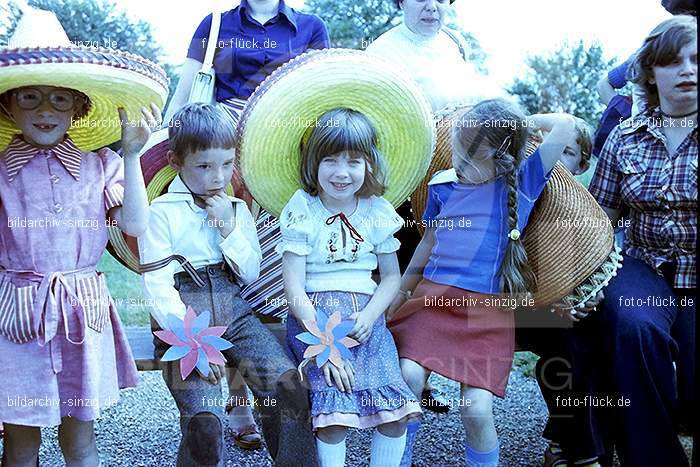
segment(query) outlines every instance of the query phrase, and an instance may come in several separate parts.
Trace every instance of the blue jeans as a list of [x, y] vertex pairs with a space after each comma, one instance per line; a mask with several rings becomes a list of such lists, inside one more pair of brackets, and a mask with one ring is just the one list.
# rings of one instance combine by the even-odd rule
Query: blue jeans
[[594, 410], [616, 445], [622, 466], [688, 466], [688, 461], [677, 436], [678, 407], [681, 400], [687, 406], [694, 405], [695, 325], [695, 295], [692, 289], [674, 289], [671, 273], [661, 277], [644, 262], [625, 255], [622, 268], [604, 291], [605, 299], [592, 314], [573, 329], [586, 340], [588, 349], [595, 349], [593, 367], [597, 373], [595, 396], [609, 396], [616, 407], [600, 407]]

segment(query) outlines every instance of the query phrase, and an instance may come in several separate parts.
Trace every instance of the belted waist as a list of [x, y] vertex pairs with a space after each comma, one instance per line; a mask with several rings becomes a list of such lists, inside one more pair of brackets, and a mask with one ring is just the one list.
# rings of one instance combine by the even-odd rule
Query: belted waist
[[191, 280], [196, 283], [199, 287], [203, 287], [206, 284], [207, 276], [224, 276], [230, 279], [235, 279], [235, 276], [228, 263], [224, 262], [217, 263], [186, 271], [177, 273], [175, 274], [175, 278], [180, 281], [187, 280]]
[[[26, 293], [16, 293], [14, 300], [15, 316], [12, 317], [17, 335], [7, 336], [17, 343], [27, 342], [36, 338], [40, 346], [45, 346], [53, 340], [58, 331], [59, 313], [63, 319], [63, 330], [67, 341], [76, 345], [82, 344], [85, 339], [87, 322], [86, 313], [77, 292], [67, 279], [82, 277], [97, 277], [97, 272], [94, 267], [89, 267], [71, 270], [41, 273], [31, 270], [17, 270], [0, 267], [0, 274], [8, 276], [16, 292], [17, 287], [12, 280], [24, 280], [36, 284], [36, 292], [33, 299]], [[52, 346], [51, 351], [55, 372], [61, 371], [60, 351], [55, 348], [60, 346]], [[69, 324], [69, 312], [75, 315], [79, 328], [72, 333]], [[104, 317], [97, 317], [100, 313], [94, 313], [94, 321], [103, 325]], [[103, 298], [99, 290], [93, 300]], [[91, 308], [100, 308], [101, 303], [91, 304]], [[100, 282], [95, 281], [95, 289], [99, 286]]]

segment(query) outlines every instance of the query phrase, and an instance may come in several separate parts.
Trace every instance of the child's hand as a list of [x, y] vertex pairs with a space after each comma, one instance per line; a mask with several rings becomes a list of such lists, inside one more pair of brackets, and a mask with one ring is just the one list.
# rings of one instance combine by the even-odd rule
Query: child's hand
[[162, 121], [161, 113], [157, 106], [151, 103], [151, 112], [143, 106], [141, 110], [143, 116], [136, 125], [129, 122], [126, 111], [122, 108], [118, 109], [121, 125], [121, 134], [122, 154], [125, 158], [137, 156], [148, 140], [152, 131], [158, 128]]
[[233, 229], [234, 217], [235, 215], [232, 203], [224, 191], [222, 191], [206, 199], [206, 210], [209, 218], [218, 229], [224, 239], [230, 234]]
[[354, 370], [350, 362], [344, 359], [343, 360], [343, 367], [339, 368], [329, 361], [326, 362], [321, 368], [323, 372], [325, 380], [328, 386], [333, 386], [332, 380], [334, 380], [336, 385], [341, 392], [352, 392], [355, 384], [354, 375]]
[[210, 371], [208, 375], [204, 375], [195, 367], [200, 377], [205, 380], [214, 385], [217, 385], [223, 378], [225, 374], [225, 366], [221, 365], [210, 363]]
[[362, 343], [366, 342], [369, 337], [370, 337], [374, 323], [377, 320], [372, 318], [368, 312], [362, 311], [351, 315], [350, 318], [356, 321], [352, 331], [347, 335]]

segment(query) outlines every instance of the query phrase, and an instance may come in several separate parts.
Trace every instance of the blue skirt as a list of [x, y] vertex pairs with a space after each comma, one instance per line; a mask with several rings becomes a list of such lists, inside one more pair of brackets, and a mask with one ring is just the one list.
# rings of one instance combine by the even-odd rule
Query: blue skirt
[[[327, 386], [322, 372], [313, 361], [304, 367], [305, 379], [310, 386], [313, 429], [336, 425], [359, 428], [368, 428], [399, 420], [407, 415], [418, 416], [421, 412], [418, 402], [401, 375], [397, 350], [391, 334], [386, 326], [384, 314], [375, 321], [370, 337], [366, 342], [350, 349], [355, 376], [354, 392], [342, 392], [335, 386]], [[328, 292], [309, 293], [309, 297], [318, 312], [322, 313], [328, 317], [339, 310], [343, 320], [349, 319], [351, 315], [364, 309], [372, 296], [365, 294], [332, 291]], [[290, 313], [287, 323], [287, 344], [297, 365], [302, 362], [307, 345], [294, 337], [305, 331]]]

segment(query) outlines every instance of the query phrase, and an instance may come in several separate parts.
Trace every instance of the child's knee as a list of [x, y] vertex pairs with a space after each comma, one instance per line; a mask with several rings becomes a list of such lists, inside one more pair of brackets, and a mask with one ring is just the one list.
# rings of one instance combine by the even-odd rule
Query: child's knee
[[486, 421], [493, 421], [493, 396], [489, 391], [478, 388], [464, 388], [461, 392], [462, 400], [460, 404], [460, 411], [463, 418], [467, 418]]
[[406, 430], [406, 428], [408, 417], [405, 417], [401, 419], [394, 422], [387, 423], [379, 425], [377, 428], [383, 435], [390, 437], [398, 437], [403, 435]]
[[416, 362], [406, 359], [401, 359], [400, 364], [402, 376], [409, 387], [416, 396], [420, 396], [426, 381], [426, 370]]
[[274, 397], [275, 397], [275, 405], [288, 416], [292, 418], [304, 418], [308, 416], [310, 411], [308, 390], [304, 387], [297, 369], [291, 369], [278, 376]]
[[486, 404], [478, 404], [474, 405], [468, 406], [463, 406], [460, 408], [460, 412], [463, 417], [482, 420], [493, 420], [493, 412], [491, 406], [487, 406]]
[[72, 437], [66, 442], [61, 443], [61, 448], [64, 458], [68, 461], [76, 462], [88, 460], [92, 457], [97, 455], [97, 449], [94, 436], [78, 436], [76, 437]]
[[83, 461], [87, 461], [97, 456], [97, 450], [94, 423], [90, 421], [81, 421], [71, 417], [64, 417], [58, 430], [60, 446], [65, 459], [75, 462]]
[[8, 465], [30, 463], [36, 459], [39, 452], [41, 441], [41, 434], [39, 428], [10, 425], [5, 425], [4, 444], [4, 455]]
[[183, 432], [183, 441], [187, 447], [190, 455], [198, 464], [209, 465], [215, 465], [219, 463], [221, 459], [223, 450], [223, 427], [220, 418], [210, 412], [200, 412], [191, 417]]
[[346, 438], [347, 428], [343, 426], [332, 425], [334, 426], [322, 427], [317, 430], [316, 435], [319, 439], [325, 443], [330, 444], [336, 444], [343, 441], [342, 440]]

